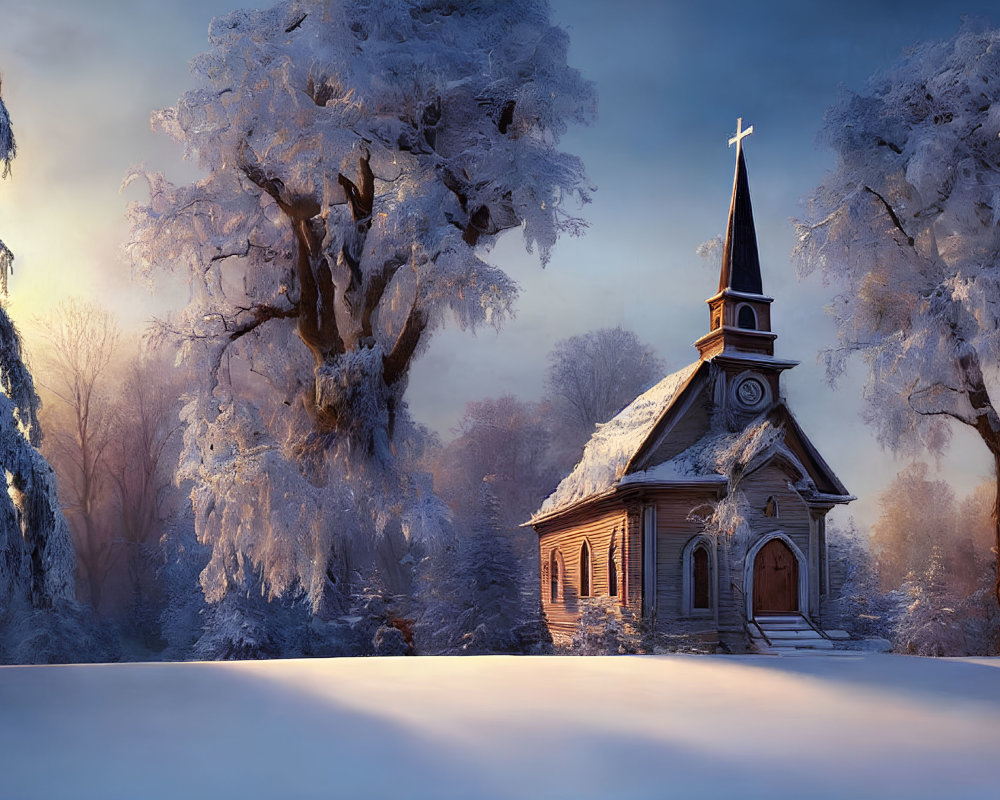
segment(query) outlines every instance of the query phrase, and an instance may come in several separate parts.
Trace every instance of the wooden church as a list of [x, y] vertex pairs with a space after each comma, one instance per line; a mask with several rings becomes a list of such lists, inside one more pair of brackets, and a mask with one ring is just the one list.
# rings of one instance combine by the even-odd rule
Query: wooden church
[[585, 605], [594, 597], [609, 596], [641, 618], [654, 637], [734, 651], [782, 652], [786, 648], [833, 648], [827, 628], [836, 625], [825, 522], [829, 510], [854, 499], [807, 438], [781, 397], [781, 374], [798, 363], [774, 357], [770, 297], [764, 294], [742, 141], [753, 129], [739, 129], [729, 145], [736, 144], [736, 169], [717, 294], [709, 298], [709, 331], [695, 342], [699, 359], [646, 391], [593, 434], [580, 461], [529, 522], [539, 536], [542, 608], [554, 641], [564, 643], [576, 632]]

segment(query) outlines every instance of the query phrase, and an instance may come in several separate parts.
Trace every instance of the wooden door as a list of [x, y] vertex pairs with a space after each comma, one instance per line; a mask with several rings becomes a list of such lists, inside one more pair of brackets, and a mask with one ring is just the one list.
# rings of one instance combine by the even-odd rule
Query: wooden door
[[793, 613], [798, 611], [798, 563], [794, 554], [787, 544], [780, 539], [773, 539], [762, 547], [755, 558], [754, 566], [753, 609], [754, 615], [773, 613]]

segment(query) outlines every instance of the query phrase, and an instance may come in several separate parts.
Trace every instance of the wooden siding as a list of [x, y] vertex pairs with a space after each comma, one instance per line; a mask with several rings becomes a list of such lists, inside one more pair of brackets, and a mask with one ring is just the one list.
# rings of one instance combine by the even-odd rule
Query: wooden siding
[[[716, 495], [714, 489], [681, 489], [658, 492], [656, 497], [657, 517], [657, 597], [655, 627], [656, 632], [666, 634], [688, 633], [715, 629], [714, 613], [684, 616], [682, 604], [683, 569], [683, 551], [690, 540], [702, 534], [703, 524], [687, 518], [694, 509], [715, 501]], [[713, 574], [713, 580], [717, 580], [717, 576]]]
[[[620, 507], [597, 513], [590, 518], [549, 526], [539, 536], [542, 610], [547, 624], [553, 635], [571, 636], [576, 630], [582, 611], [580, 603], [580, 557], [583, 541], [588, 541], [591, 552], [592, 574], [591, 596], [606, 596], [608, 592], [608, 556], [612, 535], [615, 539], [619, 573], [618, 578], [620, 598], [626, 585], [632, 583], [626, 563], [628, 548], [626, 542], [626, 510]], [[562, 597], [555, 602], [551, 601], [549, 567], [552, 551], [558, 548], [563, 557], [565, 568]]]

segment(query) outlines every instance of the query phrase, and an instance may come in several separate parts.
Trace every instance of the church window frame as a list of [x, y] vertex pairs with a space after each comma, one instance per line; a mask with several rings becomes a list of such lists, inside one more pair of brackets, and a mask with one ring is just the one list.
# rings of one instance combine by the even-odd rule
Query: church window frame
[[580, 547], [579, 566], [579, 597], [589, 597], [594, 596], [593, 554], [593, 550], [588, 540], [584, 539]]
[[[743, 330], [759, 330], [759, 319], [755, 308], [750, 303], [740, 303], [736, 308], [736, 327]], [[745, 321], [753, 321], [750, 325], [745, 324]], [[745, 315], [745, 312], [749, 312], [749, 316]]]
[[616, 540], [617, 528], [612, 532], [608, 549], [607, 560], [607, 577], [608, 595], [611, 597], [619, 597], [618, 559], [618, 555], [616, 545]]
[[550, 554], [550, 602], [554, 603], [565, 599], [565, 566], [563, 557], [558, 547], [555, 547]]
[[[691, 538], [686, 544], [682, 552], [682, 615], [694, 617], [710, 617], [714, 615], [718, 606], [717, 563], [717, 552], [715, 540], [707, 535], [701, 534]], [[705, 553], [707, 572], [707, 606], [700, 607], [696, 606], [696, 588], [695, 584], [696, 554], [700, 551]]]
[[780, 510], [777, 496], [770, 495], [765, 502], [764, 512], [764, 516], [769, 518], [778, 519], [780, 518]]

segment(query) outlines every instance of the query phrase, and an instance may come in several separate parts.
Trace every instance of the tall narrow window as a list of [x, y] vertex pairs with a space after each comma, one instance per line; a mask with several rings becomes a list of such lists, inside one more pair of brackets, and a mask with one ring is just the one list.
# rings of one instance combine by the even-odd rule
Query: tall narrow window
[[614, 538], [613, 536], [609, 547], [607, 563], [608, 565], [608, 574], [607, 578], [609, 596], [616, 597], [618, 594], [618, 573], [617, 556]]
[[555, 602], [559, 599], [561, 584], [561, 558], [557, 549], [553, 549], [550, 558], [550, 601]]
[[693, 578], [692, 587], [692, 608], [697, 609], [710, 609], [709, 561], [709, 555], [707, 549], [703, 546], [697, 546], [692, 555]]
[[764, 513], [766, 517], [779, 518], [779, 512], [777, 499], [773, 496], [768, 496], [765, 506]]
[[591, 595], [591, 558], [590, 549], [588, 543], [584, 541], [581, 548], [580, 559], [580, 597], [586, 597]]

